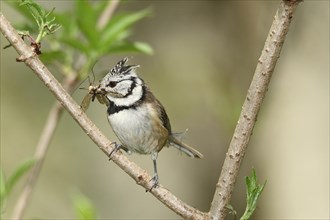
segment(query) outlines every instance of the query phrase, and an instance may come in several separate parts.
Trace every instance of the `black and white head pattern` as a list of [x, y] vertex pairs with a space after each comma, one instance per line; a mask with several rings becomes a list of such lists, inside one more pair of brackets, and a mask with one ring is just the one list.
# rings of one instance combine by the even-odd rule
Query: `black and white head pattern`
[[137, 102], [142, 99], [144, 92], [144, 84], [143, 80], [138, 77], [135, 71], [136, 68], [140, 66], [136, 65], [125, 65], [129, 58], [125, 57], [116, 64], [111, 70], [102, 80], [100, 84], [100, 89], [104, 91], [108, 100], [114, 105], [120, 107], [128, 107], [133, 105]]

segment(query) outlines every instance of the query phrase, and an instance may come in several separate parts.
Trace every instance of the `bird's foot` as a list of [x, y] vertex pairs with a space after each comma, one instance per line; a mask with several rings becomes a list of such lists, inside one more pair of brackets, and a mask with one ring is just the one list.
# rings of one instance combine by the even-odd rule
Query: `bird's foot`
[[146, 190], [146, 192], [151, 192], [151, 190], [157, 187], [158, 187], [159, 182], [159, 178], [157, 173], [155, 174], [154, 175], [154, 176], [149, 180], [153, 182], [153, 184], [150, 189]]
[[117, 144], [116, 142], [112, 142], [111, 145], [114, 145], [114, 148], [113, 149], [108, 156], [109, 158], [109, 162], [111, 159], [112, 154], [116, 152], [122, 148], [122, 144]]

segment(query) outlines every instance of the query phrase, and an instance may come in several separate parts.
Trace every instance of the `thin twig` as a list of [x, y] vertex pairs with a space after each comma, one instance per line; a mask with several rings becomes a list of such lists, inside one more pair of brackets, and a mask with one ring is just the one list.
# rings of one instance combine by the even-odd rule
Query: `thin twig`
[[61, 114], [63, 109], [60, 104], [56, 103], [52, 108], [48, 116], [47, 121], [40, 137], [35, 153], [34, 157], [36, 161], [30, 173], [27, 181], [21, 193], [18, 198], [13, 210], [13, 214], [11, 219], [21, 219], [24, 211], [27, 206], [28, 201], [37, 180], [47, 152], [49, 144], [52, 138], [58, 123]]
[[230, 202], [235, 183], [238, 175], [240, 166], [245, 154], [253, 128], [256, 122], [258, 113], [262, 104], [277, 61], [289, 27], [293, 14], [300, 1], [298, 0], [283, 0], [280, 5], [277, 11], [263, 50], [258, 62], [253, 79], [250, 86], [232, 139], [226, 156], [220, 177], [216, 185], [216, 189], [209, 213], [210, 219], [224, 219], [227, 212], [226, 206]]
[[[34, 157], [35, 161], [36, 161], [30, 173], [27, 181], [21, 193], [18, 198], [17, 202], [14, 207], [13, 212], [12, 219], [21, 219], [25, 209], [26, 209], [28, 201], [33, 190], [35, 186], [39, 175], [51, 141], [53, 137], [63, 111], [63, 107], [60, 103], [56, 101], [50, 111], [46, 122], [37, 145]], [[77, 78], [68, 76], [65, 79], [63, 83], [63, 87], [70, 91], [74, 86], [77, 82]]]
[[[31, 68], [34, 72], [53, 94], [56, 98], [71, 115], [86, 133], [107, 156], [108, 156], [113, 149], [111, 142], [106, 137], [87, 116], [73, 99], [63, 88], [60, 84], [32, 51], [31, 48], [24, 43], [14, 28], [10, 24], [0, 11], [0, 28], [2, 33], [13, 46], [20, 55], [20, 59], [24, 61], [27, 66]], [[208, 215], [188, 205], [179, 199], [168, 190], [160, 185], [159, 187], [153, 189], [151, 193], [159, 200], [176, 213], [186, 219], [206, 219]], [[119, 151], [111, 156], [114, 163], [115, 163], [137, 182], [136, 183], [142, 186], [146, 189], [150, 189], [152, 185], [151, 176], [144, 170], [131, 161]]]
[[98, 29], [102, 29], [108, 22], [112, 17], [115, 11], [119, 4], [119, 0], [112, 0], [107, 6], [105, 9], [102, 13], [99, 20], [98, 19], [97, 27]]
[[[57, 127], [63, 111], [62, 105], [57, 101], [56, 101], [51, 109], [49, 113], [43, 130], [40, 136], [34, 155], [35, 163], [29, 174], [28, 180], [25, 184], [23, 189], [18, 198], [13, 210], [12, 219], [21, 219], [26, 208], [31, 194], [35, 186], [45, 159], [50, 143], [53, 137]], [[62, 83], [63, 87], [70, 93], [74, 89], [78, 82], [79, 75], [77, 70], [75, 72], [67, 74]], [[112, 17], [112, 15], [118, 5], [119, 1], [110, 1], [107, 6], [104, 13], [100, 16], [99, 21], [103, 21], [102, 22], [103, 27]], [[86, 58], [82, 55], [77, 58], [77, 69], [79, 69], [83, 60]]]

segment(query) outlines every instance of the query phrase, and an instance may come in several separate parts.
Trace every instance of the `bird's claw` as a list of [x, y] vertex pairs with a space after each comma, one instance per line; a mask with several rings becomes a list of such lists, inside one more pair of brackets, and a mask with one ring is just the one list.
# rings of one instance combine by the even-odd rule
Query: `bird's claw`
[[122, 148], [122, 145], [120, 144], [115, 143], [117, 142], [113, 142], [110, 144], [115, 146], [114, 147], [113, 149], [108, 156], [109, 158], [109, 162], [111, 159], [112, 154], [116, 152]]
[[149, 180], [154, 182], [153, 183], [153, 184], [150, 189], [146, 190], [146, 192], [151, 192], [151, 190], [157, 187], [159, 183], [159, 179], [158, 174], [156, 174]]

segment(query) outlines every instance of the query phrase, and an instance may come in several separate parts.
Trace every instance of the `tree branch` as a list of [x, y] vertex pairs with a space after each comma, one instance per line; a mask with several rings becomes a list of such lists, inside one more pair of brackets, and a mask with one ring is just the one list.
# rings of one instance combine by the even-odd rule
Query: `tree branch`
[[[0, 28], [2, 33], [17, 51], [20, 56], [18, 59], [24, 61], [27, 66], [33, 70], [33, 71], [48, 88], [62, 105], [71, 115], [85, 132], [107, 156], [113, 149], [110, 142], [106, 137], [86, 115], [79, 106], [65, 90], [38, 58], [31, 48], [25, 44], [18, 34], [1, 12], [0, 13]], [[151, 193], [159, 200], [176, 213], [186, 219], [206, 219], [207, 214], [200, 211], [186, 204], [180, 200], [168, 190], [161, 186], [153, 189]], [[131, 161], [119, 151], [111, 156], [114, 163], [115, 163], [137, 182], [136, 183], [142, 186], [146, 189], [150, 189], [152, 185], [151, 178], [146, 171], [141, 168]]]
[[[47, 118], [44, 128], [42, 132], [35, 151], [34, 158], [36, 162], [35, 163], [31, 171], [30, 171], [28, 179], [14, 207], [13, 212], [12, 219], [21, 219], [25, 210], [27, 207], [28, 201], [35, 186], [45, 159], [50, 143], [54, 135], [55, 131], [57, 127], [63, 111], [62, 105], [57, 101], [56, 101], [50, 111]], [[108, 3], [106, 8], [102, 14], [99, 19], [101, 29], [104, 25], [112, 18], [113, 13], [117, 7], [120, 1], [115, 0]], [[65, 74], [66, 76], [64, 79], [62, 84], [65, 90], [71, 93], [72, 91], [79, 81], [78, 78], [79, 78], [78, 71], [67, 74]], [[77, 60], [77, 64], [78, 68], [85, 59], [84, 55], [80, 55]]]
[[[51, 109], [49, 113], [43, 130], [40, 136], [40, 138], [36, 147], [34, 158], [36, 162], [35, 163], [31, 171], [30, 171], [28, 179], [14, 207], [13, 212], [12, 219], [21, 219], [24, 212], [26, 208], [31, 194], [36, 184], [38, 178], [45, 158], [51, 141], [53, 137], [63, 111], [63, 107], [60, 103], [56, 101]], [[63, 86], [66, 90], [71, 91], [78, 81], [77, 76], [70, 75], [65, 78], [63, 82]]]
[[235, 183], [238, 175], [240, 166], [245, 154], [253, 128], [256, 122], [258, 113], [263, 102], [273, 72], [286, 36], [294, 11], [301, 0], [283, 0], [280, 5], [275, 16], [262, 52], [257, 65], [254, 76], [249, 89], [232, 139], [228, 150], [216, 188], [209, 214], [210, 219], [224, 219], [227, 212], [226, 206], [230, 202]]

